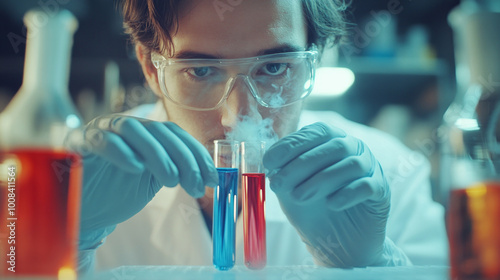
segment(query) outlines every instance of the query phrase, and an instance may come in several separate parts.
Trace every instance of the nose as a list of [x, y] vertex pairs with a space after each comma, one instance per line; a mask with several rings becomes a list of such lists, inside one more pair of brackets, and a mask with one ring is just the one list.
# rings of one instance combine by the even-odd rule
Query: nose
[[250, 120], [254, 122], [261, 122], [262, 117], [258, 109], [258, 103], [252, 94], [252, 89], [248, 81], [248, 76], [239, 75], [229, 81], [227, 87], [229, 92], [228, 97], [225, 103], [222, 107], [221, 124], [227, 129], [232, 130], [240, 119]]

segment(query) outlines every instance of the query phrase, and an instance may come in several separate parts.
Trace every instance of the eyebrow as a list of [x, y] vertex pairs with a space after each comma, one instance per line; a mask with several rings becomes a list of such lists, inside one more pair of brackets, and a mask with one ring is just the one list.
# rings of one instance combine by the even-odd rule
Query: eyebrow
[[292, 52], [303, 51], [306, 49], [305, 48], [297, 46], [297, 45], [284, 44], [274, 48], [263, 50], [258, 52], [257, 55], [263, 55], [279, 53]]
[[[178, 53], [174, 55], [174, 58], [181, 59], [221, 59], [224, 57], [217, 55], [209, 54], [200, 52], [185, 50]], [[261, 50], [257, 52], [256, 56], [271, 54], [280, 53], [302, 51], [305, 49], [296, 45], [285, 44], [273, 48]]]
[[180, 52], [174, 55], [173, 57], [179, 59], [215, 59], [220, 58], [217, 56], [199, 52], [191, 51], [180, 51]]

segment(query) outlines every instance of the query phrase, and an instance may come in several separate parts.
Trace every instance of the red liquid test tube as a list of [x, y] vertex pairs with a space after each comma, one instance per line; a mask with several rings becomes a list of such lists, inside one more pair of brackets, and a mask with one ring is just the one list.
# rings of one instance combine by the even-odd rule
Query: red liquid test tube
[[243, 195], [242, 199], [243, 205], [244, 250], [244, 261], [246, 266], [250, 269], [261, 269], [265, 267], [267, 262], [266, 249], [266, 234], [265, 211], [265, 179], [264, 168], [262, 164], [262, 158], [265, 150], [265, 146], [264, 142], [243, 142], [241, 146], [241, 151], [242, 187]]

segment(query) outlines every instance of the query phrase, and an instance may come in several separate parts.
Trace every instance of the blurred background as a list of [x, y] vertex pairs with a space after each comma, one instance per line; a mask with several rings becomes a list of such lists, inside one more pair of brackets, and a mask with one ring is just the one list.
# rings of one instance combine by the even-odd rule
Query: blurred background
[[[352, 0], [346, 14], [349, 24], [349, 35], [341, 45], [325, 53], [321, 66], [335, 66], [340, 68], [326, 68], [318, 72], [317, 89], [307, 100], [306, 107], [312, 110], [335, 110], [351, 120], [381, 129], [395, 136], [411, 148], [421, 153], [431, 161], [433, 186], [437, 189], [437, 177], [439, 173], [439, 148], [437, 136], [444, 112], [454, 98], [456, 91], [453, 35], [447, 19], [451, 10], [459, 4], [460, 0]], [[145, 85], [145, 81], [127, 38], [123, 33], [120, 13], [117, 8], [117, 2], [109, 0], [1, 0], [0, 8], [0, 111], [4, 108], [21, 85], [22, 80], [26, 30], [23, 26], [22, 17], [27, 10], [39, 6], [49, 14], [58, 9], [67, 9], [73, 12], [79, 21], [79, 27], [75, 35], [71, 61], [70, 92], [84, 120], [88, 121], [98, 115], [126, 110], [139, 104], [155, 102], [155, 97]], [[341, 77], [333, 90], [329, 84], [324, 85], [324, 81], [330, 81], [332, 76]], [[440, 192], [434, 191], [434, 198], [440, 202]]]

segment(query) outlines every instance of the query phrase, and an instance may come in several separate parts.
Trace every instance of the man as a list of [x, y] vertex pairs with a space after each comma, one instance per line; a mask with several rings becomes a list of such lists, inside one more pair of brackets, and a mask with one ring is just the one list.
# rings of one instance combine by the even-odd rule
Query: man
[[[245, 121], [255, 125], [266, 122], [279, 140], [264, 154], [264, 165], [269, 171], [272, 192], [268, 193], [266, 209], [268, 234], [268, 265], [308, 264], [310, 259], [323, 266], [344, 267], [446, 263], [446, 240], [443, 222], [443, 209], [431, 200], [428, 179], [429, 167], [425, 160], [385, 134], [348, 121], [333, 113], [301, 113], [302, 100], [310, 92], [315, 64], [326, 44], [338, 41], [344, 29], [339, 1], [316, 0], [190, 1], [129, 0], [124, 2], [125, 25], [136, 46], [136, 53], [148, 84], [160, 99], [154, 107], [142, 107], [131, 113], [137, 117], [117, 116], [98, 118], [88, 125], [86, 133], [93, 153], [84, 158], [84, 178], [80, 243], [80, 269], [91, 267], [96, 249], [109, 234], [105, 244], [97, 250], [99, 267], [140, 264], [189, 265], [211, 265], [212, 188], [218, 183], [216, 170], [209, 152], [212, 140], [233, 137], [244, 141], [245, 134], [237, 133]], [[408, 158], [413, 159], [403, 172], [400, 166]]]

